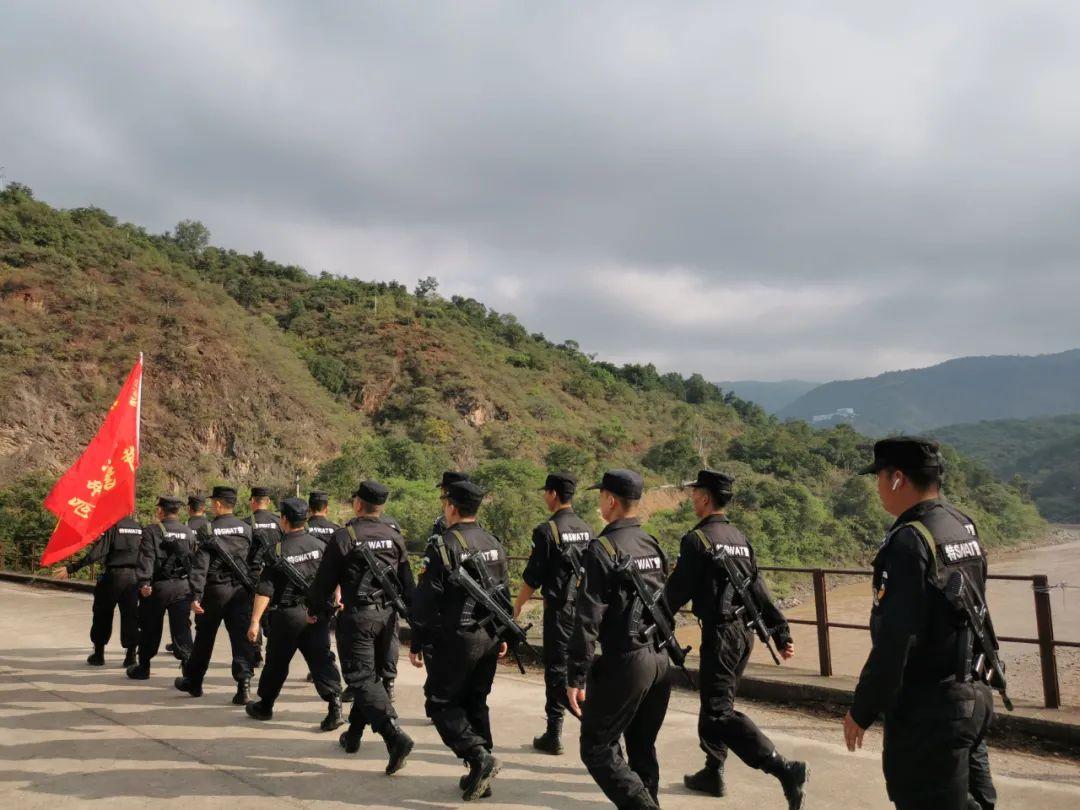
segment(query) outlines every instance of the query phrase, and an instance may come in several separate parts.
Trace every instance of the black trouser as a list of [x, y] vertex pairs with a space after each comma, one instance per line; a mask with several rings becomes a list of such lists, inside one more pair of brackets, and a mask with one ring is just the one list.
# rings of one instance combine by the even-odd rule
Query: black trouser
[[393, 683], [396, 679], [400, 647], [398, 631], [399, 625], [397, 612], [391, 612], [389, 631], [385, 636], [379, 652], [379, 663], [378, 674], [384, 683]]
[[969, 793], [972, 800], [979, 806], [980, 810], [994, 810], [997, 799], [996, 789], [993, 784], [989, 761], [987, 745], [984, 737], [972, 751], [969, 760]]
[[545, 713], [548, 721], [557, 721], [562, 719], [565, 713], [567, 680], [567, 654], [569, 638], [574, 624], [574, 606], [572, 602], [561, 605], [554, 601], [545, 599], [543, 618], [543, 652], [545, 687]]
[[267, 640], [265, 663], [258, 684], [258, 695], [263, 703], [272, 707], [279, 695], [287, 677], [290, 664], [296, 652], [300, 651], [312, 675], [316, 690], [320, 697], [327, 701], [341, 694], [340, 674], [331, 657], [329, 631], [327, 617], [321, 617], [313, 624], [308, 624], [308, 611], [305, 605], [271, 610]]
[[[971, 786], [971, 762], [973, 756], [978, 757], [982, 742], [993, 714], [992, 692], [985, 684], [955, 683], [923, 687], [907, 687], [902, 692], [896, 707], [886, 715], [884, 727], [883, 765], [888, 796], [901, 809], [932, 808], [939, 810], [966, 810]], [[980, 786], [985, 795], [987, 784], [992, 790], [987, 761], [982, 769], [976, 764]]]
[[193, 644], [188, 616], [190, 611], [191, 597], [187, 579], [153, 581], [151, 595], [140, 599], [139, 609], [140, 621], [140, 635], [138, 657], [140, 666], [147, 666], [159, 650], [165, 615], [169, 616], [170, 629], [174, 646], [182, 661], [190, 656]]
[[497, 665], [499, 642], [484, 630], [461, 628], [457, 632], [441, 634], [425, 651], [427, 674], [425, 686], [425, 712], [432, 719], [444, 743], [459, 757], [467, 760], [493, 748], [493, 744], [487, 698], [491, 690]]
[[90, 636], [92, 644], [96, 647], [107, 646], [112, 634], [114, 611], [117, 606], [120, 611], [120, 636], [122, 646], [126, 649], [136, 648], [139, 640], [138, 617], [138, 596], [135, 569], [131, 567], [115, 568], [108, 568], [100, 575], [94, 588]]
[[[644, 788], [656, 797], [659, 784], [659, 767], [655, 746], [655, 741], [666, 714], [670, 693], [667, 655], [647, 647], [623, 653], [602, 654], [594, 661], [588, 676], [581, 726], [580, 757], [593, 778], [608, 798], [618, 807], [624, 806]], [[627, 759], [623, 758], [620, 738], [625, 738]]]
[[354, 692], [354, 701], [350, 713], [350, 732], [361, 733], [365, 725], [370, 725], [376, 732], [382, 732], [388, 721], [397, 717], [384, 685], [381, 672], [382, 655], [388, 643], [386, 637], [396, 630], [396, 614], [392, 609], [384, 607], [378, 608], [351, 606], [339, 613], [336, 632], [338, 651], [345, 681]]
[[247, 632], [251, 619], [253, 596], [242, 585], [227, 583], [212, 583], [207, 585], [201, 604], [205, 613], [195, 615], [195, 637], [191, 655], [184, 666], [184, 673], [187, 678], [200, 686], [210, 662], [220, 624], [224, 621], [230, 640], [232, 656], [232, 677], [238, 682], [251, 679], [259, 652], [256, 646], [247, 640]]
[[700, 704], [698, 731], [701, 749], [707, 754], [707, 766], [722, 767], [729, 749], [751, 768], [760, 768], [774, 753], [775, 747], [750, 718], [733, 708], [738, 683], [747, 665], [753, 645], [754, 634], [739, 621], [717, 625], [708, 623], [702, 626], [702, 644], [700, 652], [699, 694]]

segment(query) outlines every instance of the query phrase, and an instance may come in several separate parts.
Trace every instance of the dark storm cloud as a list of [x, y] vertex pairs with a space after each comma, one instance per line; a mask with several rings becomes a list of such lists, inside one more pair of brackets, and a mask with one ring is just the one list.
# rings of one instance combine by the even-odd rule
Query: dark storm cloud
[[727, 378], [829, 378], [929, 363], [961, 354], [1053, 351], [1080, 344], [1073, 303], [1080, 298], [1080, 109], [1073, 100], [1080, 75], [1080, 13], [1058, 4], [993, 5], [778, 4], [749, 7], [691, 4], [247, 4], [36, 4], [8, 7], [0, 34], [0, 166], [57, 205], [97, 204], [159, 231], [188, 216], [204, 220], [220, 243], [331, 271], [371, 278], [439, 277], [443, 292], [472, 295], [558, 340], [570, 338], [605, 357]]

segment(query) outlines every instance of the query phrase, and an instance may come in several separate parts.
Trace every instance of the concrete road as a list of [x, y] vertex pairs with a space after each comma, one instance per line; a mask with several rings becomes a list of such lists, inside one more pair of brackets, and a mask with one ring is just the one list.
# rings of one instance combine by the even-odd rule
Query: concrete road
[[[233, 689], [225, 659], [227, 640], [222, 633], [203, 699], [193, 699], [172, 689], [176, 662], [162, 656], [150, 682], [134, 682], [123, 677], [120, 649], [110, 646], [104, 669], [85, 666], [90, 600], [85, 596], [0, 583], [0, 808], [54, 808], [94, 802], [112, 807], [288, 807], [292, 806], [451, 807], [462, 805], [455, 783], [464, 770], [422, 716], [421, 672], [403, 663], [398, 692], [403, 723], [418, 745], [405, 770], [392, 778], [384, 776], [385, 750], [378, 738], [367, 738], [359, 754], [347, 758], [336, 744], [337, 735], [317, 731], [324, 707], [304, 680], [299, 659], [272, 722], [256, 724], [228, 702]], [[505, 767], [494, 785], [495, 796], [479, 806], [506, 808], [584, 808], [605, 806], [605, 801], [579, 763], [574, 748], [559, 758], [532, 753], [530, 739], [541, 730], [542, 692], [538, 678], [525, 678], [501, 669], [492, 697], [496, 747]], [[785, 755], [806, 759], [813, 769], [807, 807], [881, 808], [887, 806], [880, 771], [880, 736], [872, 729], [865, 750], [851, 755], [842, 748], [838, 723], [801, 713], [746, 703], [742, 708], [756, 718]], [[692, 694], [676, 693], [659, 741], [664, 808], [784, 808], [777, 782], [732, 760], [728, 769], [728, 797], [722, 801], [689, 795], [681, 786], [681, 775], [701, 764], [696, 742], [696, 703]], [[996, 751], [991, 752], [1003, 808], [1034, 810], [1080, 806], [1080, 766], [1076, 761]]]

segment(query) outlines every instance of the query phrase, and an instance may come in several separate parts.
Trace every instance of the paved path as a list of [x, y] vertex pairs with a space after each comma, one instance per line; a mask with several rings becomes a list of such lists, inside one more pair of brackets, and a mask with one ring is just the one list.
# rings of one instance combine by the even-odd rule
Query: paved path
[[[463, 770], [422, 716], [421, 673], [404, 662], [398, 692], [403, 723], [418, 745], [404, 772], [392, 778], [382, 774], [386, 751], [377, 739], [367, 738], [359, 754], [347, 758], [336, 745], [336, 734], [320, 734], [317, 725], [324, 709], [297, 665], [271, 723], [258, 724], [229, 703], [232, 687], [224, 657], [228, 645], [222, 634], [204, 698], [194, 700], [171, 689], [175, 668], [166, 657], [149, 682], [132, 682], [123, 677], [118, 649], [110, 646], [105, 669], [85, 666], [90, 601], [87, 596], [0, 583], [0, 808], [54, 808], [94, 802], [111, 807], [250, 807], [343, 806], [447, 808], [461, 805], [455, 784]], [[501, 669], [492, 698], [497, 753], [505, 762], [492, 799], [478, 804], [490, 808], [601, 808], [606, 804], [572, 751], [558, 758], [532, 753], [529, 742], [541, 727], [542, 693], [538, 680]], [[850, 755], [840, 746], [838, 724], [799, 712], [745, 704], [785, 753], [808, 760], [813, 771], [807, 807], [881, 808], [886, 806], [879, 764], [880, 735], [870, 732], [866, 750]], [[681, 787], [681, 773], [698, 768], [695, 697], [681, 692], [674, 697], [660, 740], [664, 808], [783, 808], [777, 782], [734, 761], [728, 767], [729, 795], [723, 802], [691, 796]], [[1051, 809], [1080, 806], [1080, 766], [1074, 761], [995, 751], [991, 754], [1004, 808]]]

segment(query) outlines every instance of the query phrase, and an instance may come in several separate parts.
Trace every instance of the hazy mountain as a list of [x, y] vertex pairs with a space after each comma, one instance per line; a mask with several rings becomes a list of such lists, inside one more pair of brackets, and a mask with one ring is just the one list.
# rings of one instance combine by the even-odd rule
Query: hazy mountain
[[928, 368], [890, 372], [871, 378], [826, 383], [808, 392], [781, 410], [778, 415], [784, 419], [802, 419], [822, 425], [848, 421], [859, 431], [871, 435], [924, 431], [943, 424], [956, 424], [995, 419], [1021, 419], [1071, 413], [1080, 408], [1080, 348], [1055, 354], [1032, 356], [996, 356], [959, 358]]
[[779, 381], [761, 381], [751, 380], [727, 381], [716, 383], [722, 390], [734, 392], [740, 398], [758, 404], [770, 414], [776, 413], [819, 385], [821, 383], [790, 379]]

